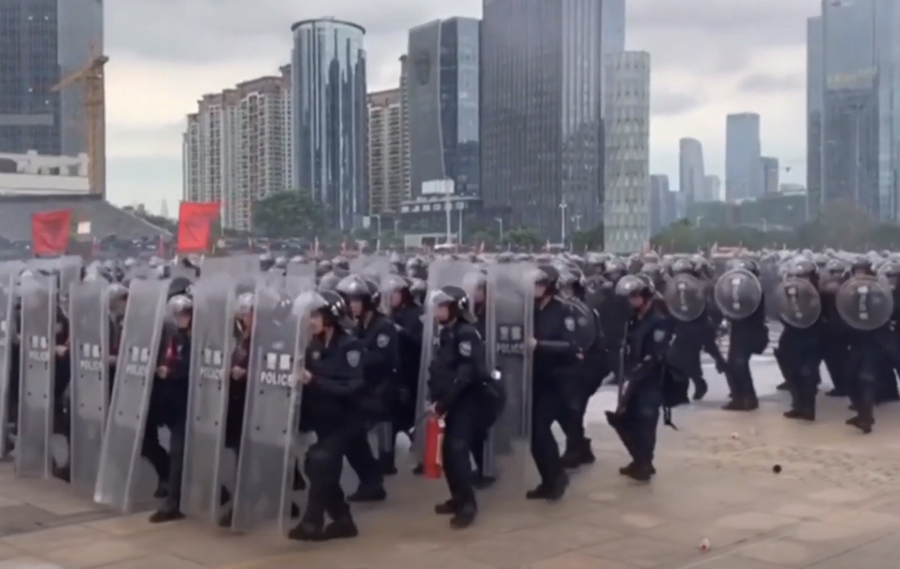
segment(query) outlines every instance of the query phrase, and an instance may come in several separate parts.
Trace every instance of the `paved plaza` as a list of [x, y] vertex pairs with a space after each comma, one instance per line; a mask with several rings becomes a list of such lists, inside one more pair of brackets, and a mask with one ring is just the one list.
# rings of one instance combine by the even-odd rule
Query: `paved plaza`
[[[473, 528], [460, 532], [449, 529], [446, 519], [432, 514], [433, 504], [446, 498], [443, 483], [402, 475], [389, 482], [390, 499], [384, 504], [355, 509], [361, 536], [355, 540], [322, 544], [291, 543], [278, 537], [274, 529], [240, 537], [193, 520], [154, 526], [146, 522], [147, 512], [125, 517], [109, 513], [60, 483], [17, 480], [8, 464], [0, 472], [0, 569], [295, 569], [678, 569], [695, 567], [701, 569], [897, 569], [900, 558], [900, 404], [878, 408], [876, 432], [866, 437], [842, 423], [849, 416], [845, 401], [821, 397], [819, 422], [810, 425], [783, 420], [784, 397], [773, 392], [778, 377], [771, 365], [756, 366], [764, 406], [759, 412], [746, 414], [720, 412], [712, 402], [676, 412], [677, 431], [661, 428], [656, 480], [643, 486], [618, 476], [616, 469], [627, 461], [611, 430], [595, 419], [591, 427], [598, 463], [574, 475], [570, 492], [559, 505], [524, 501], [525, 477], [508, 470], [500, 487], [483, 493], [481, 517]], [[613, 394], [605, 391], [594, 402], [591, 416], [598, 420]], [[720, 379], [713, 378], [712, 400], [724, 399]], [[706, 553], [699, 548], [704, 539], [712, 546]]]

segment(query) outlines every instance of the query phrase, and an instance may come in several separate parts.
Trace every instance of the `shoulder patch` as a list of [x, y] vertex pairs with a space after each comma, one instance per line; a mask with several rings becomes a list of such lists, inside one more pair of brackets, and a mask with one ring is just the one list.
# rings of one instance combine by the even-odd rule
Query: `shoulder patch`
[[656, 342], [662, 342], [666, 339], [666, 334], [665, 330], [659, 329], [654, 332], [653, 337]]
[[567, 330], [571, 332], [575, 330], [575, 321], [573, 317], [569, 316], [564, 319], [564, 323]]
[[470, 357], [472, 353], [472, 346], [471, 342], [467, 341], [463, 341], [459, 343], [458, 349], [461, 356], [466, 357]]
[[390, 343], [390, 339], [388, 335], [381, 333], [376, 338], [376, 344], [378, 348], [386, 348]]
[[350, 367], [355, 368], [359, 365], [361, 357], [361, 352], [357, 350], [351, 350], [347, 352], [346, 357], [347, 362]]
[[588, 319], [583, 316], [582, 316], [578, 318], [578, 323], [580, 327], [586, 327], [588, 324]]

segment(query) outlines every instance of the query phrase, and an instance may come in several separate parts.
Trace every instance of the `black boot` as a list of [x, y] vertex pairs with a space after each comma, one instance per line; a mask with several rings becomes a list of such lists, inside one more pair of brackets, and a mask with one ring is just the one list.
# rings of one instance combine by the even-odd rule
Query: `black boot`
[[383, 455], [379, 457], [379, 462], [381, 469], [382, 474], [385, 476], [393, 476], [398, 474], [398, 471], [395, 465], [395, 455], [392, 453], [388, 453]]
[[846, 424], [857, 428], [865, 434], [869, 434], [873, 431], [874, 421], [863, 420], [860, 416], [856, 416], [852, 418], [845, 421]]
[[321, 533], [322, 541], [340, 539], [346, 539], [353, 538], [358, 536], [358, 530], [352, 518], [348, 516], [334, 521], [328, 524]]
[[458, 508], [457, 504], [452, 498], [442, 503], [438, 504], [434, 507], [434, 512], [438, 515], [452, 515], [456, 513]]
[[570, 469], [574, 469], [584, 465], [593, 464], [595, 461], [595, 457], [592, 451], [590, 439], [585, 439], [568, 445], [566, 451], [561, 458], [562, 463], [564, 468]]
[[704, 378], [699, 378], [694, 381], [694, 391], [692, 399], [695, 401], [699, 401], [703, 399], [708, 392], [709, 388], [708, 384]]
[[156, 489], [154, 493], [154, 498], [159, 499], [164, 499], [168, 497], [168, 485], [166, 481], [160, 480]]
[[549, 483], [542, 482], [538, 487], [526, 493], [526, 499], [531, 500], [536, 500], [541, 499], [549, 501], [557, 501], [563, 497], [567, 489], [569, 482], [568, 476], [564, 471], [553, 482]]
[[312, 542], [315, 541], [324, 541], [324, 533], [322, 528], [310, 522], [302, 522], [288, 531], [288, 539], [293, 540]]
[[646, 463], [635, 464], [635, 465], [627, 474], [628, 477], [640, 482], [649, 482], [655, 472], [652, 464]]
[[177, 507], [173, 506], [165, 505], [150, 516], [149, 521], [151, 523], [162, 523], [170, 521], [174, 521], [184, 519], [184, 515]]
[[815, 421], [815, 413], [810, 413], [809, 411], [795, 408], [784, 413], [783, 415], [785, 418], [801, 420], [808, 421]]
[[450, 526], [454, 529], [463, 529], [467, 528], [473, 524], [477, 515], [477, 507], [473, 504], [465, 504], [458, 509], [450, 520]]
[[360, 484], [356, 492], [350, 495], [347, 499], [348, 502], [364, 503], [369, 502], [380, 502], [386, 500], [387, 494], [382, 484]]
[[491, 486], [496, 481], [495, 477], [484, 475], [481, 471], [475, 470], [472, 475], [473, 487], [478, 490], [482, 490], [487, 488]]

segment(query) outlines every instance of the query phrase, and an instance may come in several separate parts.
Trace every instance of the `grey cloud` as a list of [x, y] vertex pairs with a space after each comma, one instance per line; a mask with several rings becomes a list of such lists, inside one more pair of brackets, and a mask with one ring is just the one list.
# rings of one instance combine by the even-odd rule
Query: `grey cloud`
[[683, 93], [678, 93], [668, 92], [662, 89], [651, 89], [651, 111], [654, 116], [671, 116], [683, 114], [689, 112], [702, 106], [704, 102], [702, 99]]
[[805, 85], [805, 79], [802, 75], [796, 74], [777, 75], [763, 74], [751, 74], [741, 79], [738, 85], [739, 90], [745, 92], [766, 93], [798, 90]]

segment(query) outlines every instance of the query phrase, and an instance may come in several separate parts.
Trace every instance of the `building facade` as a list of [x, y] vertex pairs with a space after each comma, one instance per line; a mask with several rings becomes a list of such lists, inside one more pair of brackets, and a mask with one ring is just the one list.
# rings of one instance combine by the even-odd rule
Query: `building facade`
[[436, 20], [410, 29], [408, 41], [408, 76], [407, 87], [409, 107], [410, 161], [411, 192], [414, 199], [422, 195], [422, 184], [436, 180], [453, 179], [457, 195], [480, 197], [480, 168], [479, 117], [480, 79], [479, 75], [480, 47], [480, 20], [456, 17], [444, 20]]
[[301, 191], [309, 191], [314, 199], [325, 206], [331, 227], [343, 231], [349, 231], [360, 224], [363, 216], [368, 214], [368, 155], [366, 147], [368, 143], [365, 30], [357, 24], [334, 19], [316, 19], [293, 23], [292, 82], [293, 185]]
[[0, 0], [0, 152], [23, 153], [34, 150], [40, 154], [76, 156], [87, 151], [87, 129], [82, 85], [74, 84], [54, 94], [50, 89], [66, 76], [83, 68], [93, 56], [103, 53], [103, 0]]
[[833, 201], [849, 201], [874, 218], [883, 221], [897, 221], [897, 170], [900, 165], [900, 53], [900, 6], [889, 0], [822, 1], [822, 66], [823, 70], [821, 180], [823, 205]]
[[606, 127], [606, 173], [604, 212], [604, 244], [607, 251], [618, 253], [636, 252], [645, 247], [650, 238], [649, 144], [650, 134], [650, 55], [646, 52], [624, 52], [607, 56]]
[[822, 208], [823, 142], [823, 121], [825, 80], [824, 71], [823, 23], [821, 15], [807, 19], [807, 35], [806, 39], [807, 53], [806, 65], [807, 77], [806, 91], [807, 99], [806, 136], [807, 143], [806, 176], [808, 191], [807, 217], [814, 220], [820, 213]]
[[763, 194], [777, 193], [780, 181], [780, 167], [778, 158], [774, 157], [767, 157], [763, 156], [760, 161], [761, 174], [763, 186]]
[[676, 220], [676, 213], [675, 193], [671, 191], [668, 176], [656, 174], [650, 176], [649, 195], [649, 225], [651, 238], [659, 234], [663, 231], [672, 223]]
[[508, 227], [528, 227], [544, 238], [559, 240], [573, 221], [566, 216], [578, 212], [582, 227], [594, 227], [603, 220], [604, 188], [604, 158], [602, 5], [594, 0], [562, 0], [550, 3], [539, 0], [485, 0], [483, 11], [481, 53], [481, 186], [485, 208], [504, 218]]
[[292, 190], [290, 120], [291, 84], [289, 67], [282, 67], [280, 76], [267, 76], [243, 82], [220, 93], [204, 95], [198, 103], [197, 112], [188, 116], [183, 141], [183, 198], [186, 202], [221, 202], [221, 223], [223, 228], [241, 231], [252, 231], [252, 209], [255, 202], [278, 192]]
[[721, 178], [716, 175], [706, 175], [704, 182], [704, 201], [722, 201], [721, 188]]
[[404, 170], [409, 168], [404, 155], [403, 124], [403, 114], [401, 93], [400, 88], [368, 94], [368, 127], [369, 131], [368, 150], [368, 158], [370, 214], [378, 214], [399, 212], [400, 203], [405, 199]]
[[756, 197], [762, 194], [762, 186], [760, 162], [761, 158], [760, 117], [757, 113], [728, 114], [726, 121], [726, 167], [725, 178], [726, 196], [727, 202]]
[[697, 201], [704, 201], [705, 177], [705, 173], [702, 143], [698, 140], [691, 138], [682, 138], [679, 142], [679, 191], [685, 194], [688, 204]]

